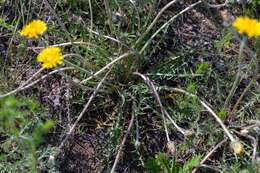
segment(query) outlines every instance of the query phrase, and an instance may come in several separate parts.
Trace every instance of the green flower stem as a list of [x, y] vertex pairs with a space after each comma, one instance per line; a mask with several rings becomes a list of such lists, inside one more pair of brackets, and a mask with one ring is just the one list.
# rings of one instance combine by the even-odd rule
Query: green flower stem
[[255, 70], [253, 76], [251, 80], [240, 96], [236, 102], [231, 112], [231, 114], [234, 114], [237, 110], [239, 106], [240, 103], [244, 97], [246, 93], [250, 90], [253, 85], [257, 80], [260, 76], [258, 73], [259, 73], [259, 65], [257, 61], [257, 54], [255, 54], [253, 60], [252, 58], [251, 67], [254, 62], [256, 65]]
[[224, 104], [224, 108], [226, 111], [228, 107], [231, 100], [234, 95], [240, 81], [241, 77], [242, 69], [243, 53], [244, 48], [246, 44], [247, 37], [245, 36], [244, 35], [240, 45], [239, 54], [239, 66], [237, 74], [234, 82], [228, 96], [227, 97]]

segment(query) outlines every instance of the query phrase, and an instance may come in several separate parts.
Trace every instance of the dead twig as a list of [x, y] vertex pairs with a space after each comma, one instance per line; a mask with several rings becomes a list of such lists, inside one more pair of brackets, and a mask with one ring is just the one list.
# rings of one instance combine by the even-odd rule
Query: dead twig
[[[74, 45], [78, 44], [79, 45], [86, 45], [94, 47], [98, 47], [97, 46], [93, 44], [88, 42], [79, 41], [77, 42], [69, 42], [61, 43], [47, 46], [50, 47], [60, 47]], [[29, 47], [26, 49], [30, 50], [34, 50], [43, 49], [46, 47], [42, 46], [40, 47]]]
[[173, 0], [171, 1], [162, 8], [152, 22], [147, 28], [143, 34], [139, 37], [135, 44], [136, 45], [141, 42], [144, 37], [146, 36], [156, 23], [161, 16], [165, 10], [166, 10], [175, 3], [177, 2], [177, 0]]
[[76, 68], [73, 67], [66, 67], [62, 68], [56, 69], [42, 76], [38, 79], [25, 86], [21, 87], [19, 91], [21, 91], [33, 86], [34, 85], [36, 84], [47, 77], [53, 74], [67, 70], [72, 70]]
[[175, 19], [186, 12], [190, 10], [199, 4], [202, 3], [202, 0], [199, 0], [199, 1], [190, 5], [181, 11], [177, 14], [175, 15], [171, 18], [165, 23], [152, 35], [141, 49], [139, 52], [141, 55], [147, 47], [156, 36], [159, 33], [165, 28], [169, 26]]
[[45, 68], [42, 68], [40, 69], [36, 72], [27, 80], [17, 88], [5, 94], [0, 95], [0, 98], [4, 98], [5, 97], [16, 93], [24, 89], [22, 88], [32, 81], [32, 79], [39, 75], [44, 69]]
[[232, 141], [230, 142], [235, 142], [237, 141], [229, 131], [228, 129], [219, 117], [206, 102], [202, 101], [199, 97], [184, 90], [179, 88], [169, 88], [170, 90], [175, 92], [179, 92], [186, 95], [191, 97], [195, 97], [198, 98], [199, 101], [206, 110], [212, 115], [222, 128], [225, 133], [229, 138]]
[[110, 173], [114, 173], [120, 157], [120, 155], [122, 151], [125, 144], [127, 138], [130, 132], [133, 125], [135, 115], [134, 117], [134, 115], [133, 113], [128, 127], [125, 135], [123, 138], [118, 150], [117, 154], [115, 159], [111, 170]]
[[120, 44], [129, 50], [134, 51], [137, 53], [138, 53], [138, 52], [134, 50], [134, 49], [130, 47], [125, 43], [124, 43], [118, 39], [110, 36], [104, 35], [98, 32], [88, 28], [87, 29], [89, 32], [101, 37], [105, 38], [114, 42]]
[[99, 90], [106, 78], [110, 71], [109, 70], [106, 74], [98, 84], [95, 89], [91, 96], [90, 97], [88, 101], [81, 112], [77, 119], [74, 123], [69, 130], [69, 131], [66, 135], [66, 136], [59, 146], [58, 149], [61, 150], [67, 141], [74, 131], [79, 121], [80, 121], [87, 110], [90, 104], [93, 100]]
[[132, 52], [129, 52], [125, 53], [113, 60], [98, 71], [91, 76], [86, 79], [85, 79], [80, 82], [81, 84], [87, 82], [89, 80], [90, 80], [103, 72], [107, 69], [111, 69], [111, 68], [113, 65], [114, 64], [122, 59], [126, 58], [127, 57], [132, 54], [135, 54]]
[[206, 2], [205, 3], [211, 8], [219, 8], [227, 6], [229, 2], [229, 0], [227, 0], [222, 4], [210, 4]]
[[[205, 157], [201, 160], [200, 165], [203, 165], [215, 151], [223, 145], [227, 140], [228, 139], [225, 139], [223, 140], [216, 145]], [[191, 173], [195, 173], [198, 169], [199, 168], [195, 168]]]
[[[162, 115], [163, 121], [165, 126], [166, 128], [165, 118], [165, 114], [166, 116], [169, 120], [170, 120], [177, 130], [183, 134], [185, 136], [190, 135], [190, 132], [187, 131], [178, 126], [177, 124], [171, 117], [167, 111], [163, 106], [160, 99], [158, 92], [157, 92], [155, 87], [152, 81], [146, 76], [140, 73], [136, 72], [132, 73], [134, 74], [141, 77], [148, 86], [149, 86], [153, 93], [156, 100], [160, 107]], [[166, 134], [168, 142], [170, 141], [169, 137], [168, 136], [167, 128], [164, 129], [166, 129]]]

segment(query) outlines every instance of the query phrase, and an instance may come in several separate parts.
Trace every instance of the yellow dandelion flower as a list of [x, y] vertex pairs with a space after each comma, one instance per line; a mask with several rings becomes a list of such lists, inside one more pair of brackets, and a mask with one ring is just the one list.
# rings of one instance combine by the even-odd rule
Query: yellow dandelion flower
[[34, 20], [32, 21], [23, 27], [21, 31], [20, 30], [20, 35], [23, 36], [30, 38], [37, 38], [43, 34], [47, 29], [47, 25], [44, 21], [40, 20]]
[[37, 57], [37, 61], [41, 63], [42, 63], [42, 67], [50, 69], [48, 68], [51, 68], [58, 66], [56, 65], [62, 64], [63, 60], [61, 49], [57, 47], [49, 47], [44, 49], [39, 53], [39, 55]]
[[260, 37], [260, 22], [258, 22], [256, 26], [257, 29], [256, 34], [257, 37]]
[[233, 23], [233, 27], [237, 29], [237, 31], [241, 34], [245, 34], [249, 36], [247, 37], [255, 37], [260, 36], [260, 22], [258, 20], [249, 18], [250, 17], [238, 17]]

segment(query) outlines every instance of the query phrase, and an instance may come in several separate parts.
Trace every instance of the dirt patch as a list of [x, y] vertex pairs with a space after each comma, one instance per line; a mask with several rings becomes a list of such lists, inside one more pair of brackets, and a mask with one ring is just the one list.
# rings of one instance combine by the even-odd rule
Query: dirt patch
[[91, 173], [100, 172], [102, 169], [101, 161], [105, 158], [104, 154], [102, 157], [102, 151], [106, 149], [104, 145], [104, 143], [100, 143], [102, 138], [102, 137], [98, 136], [96, 131], [96, 133], [88, 133], [84, 135], [78, 136], [74, 136], [74, 138], [70, 140], [69, 145], [65, 148], [63, 153], [59, 156], [60, 168], [59, 168], [61, 172], [76, 173]]

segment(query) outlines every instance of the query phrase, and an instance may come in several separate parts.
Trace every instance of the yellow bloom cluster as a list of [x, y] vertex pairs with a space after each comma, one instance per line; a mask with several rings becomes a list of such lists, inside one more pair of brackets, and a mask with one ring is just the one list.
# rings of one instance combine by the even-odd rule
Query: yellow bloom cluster
[[21, 36], [24, 36], [30, 38], [37, 38], [43, 34], [47, 29], [47, 25], [44, 21], [40, 20], [34, 20], [32, 21], [28, 24], [24, 26], [20, 32]]
[[[42, 67], [49, 69], [49, 68], [53, 68], [61, 64], [62, 64], [63, 60], [62, 52], [60, 48], [56, 47], [47, 47], [40, 52], [37, 57], [37, 61], [41, 63], [42, 65]], [[20, 35], [23, 36], [30, 38], [37, 38], [41, 36], [47, 29], [47, 25], [44, 21], [40, 20], [34, 20], [24, 26], [20, 32]]]
[[52, 68], [58, 66], [56, 65], [62, 64], [63, 60], [61, 49], [57, 47], [50, 47], [43, 49], [39, 54], [37, 57], [37, 61], [41, 63], [43, 67], [49, 69], [47, 68]]
[[233, 27], [237, 29], [237, 30], [240, 34], [244, 34], [248, 36], [249, 37], [259, 37], [260, 35], [260, 22], [258, 20], [247, 17], [241, 17], [243, 16], [239, 17], [233, 22]]

